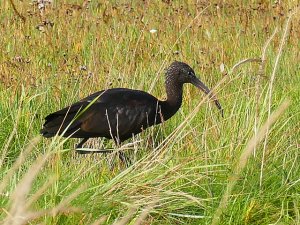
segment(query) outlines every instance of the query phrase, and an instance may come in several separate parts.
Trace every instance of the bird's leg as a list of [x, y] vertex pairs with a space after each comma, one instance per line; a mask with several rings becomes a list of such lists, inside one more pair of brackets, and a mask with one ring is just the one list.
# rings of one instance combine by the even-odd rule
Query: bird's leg
[[132, 163], [130, 159], [123, 151], [120, 151], [118, 152], [119, 158], [121, 161], [122, 162], [127, 166], [125, 167], [129, 167]]
[[81, 142], [78, 142], [80, 143], [76, 145], [76, 148], [82, 148], [82, 145], [86, 142], [88, 142], [86, 141], [90, 139], [88, 138], [83, 138]]
[[81, 148], [82, 148], [83, 144], [87, 142], [89, 138], [83, 138], [81, 142], [80, 143], [76, 145], [76, 149]]
[[84, 138], [78, 145], [77, 143], [76, 149], [75, 149], [78, 154], [85, 154], [100, 153], [110, 153], [114, 151], [112, 150], [108, 150], [104, 149], [100, 150], [102, 149], [96, 150], [80, 150], [82, 147], [84, 143], [86, 143], [89, 138]]
[[[127, 166], [125, 167], [130, 167], [128, 166], [132, 163], [131, 162], [127, 155], [121, 150], [120, 151], [121, 144], [120, 140], [117, 138], [113, 138], [114, 141], [117, 149], [120, 149], [114, 152], [118, 155], [118, 156], [122, 163], [123, 163]], [[115, 154], [113, 154], [113, 156], [112, 160], [116, 159], [115, 158]], [[115, 166], [111, 165], [111, 169], [112, 168]]]
[[81, 142], [80, 143], [76, 145], [76, 149], [75, 149], [78, 154], [87, 154], [91, 152], [89, 151], [80, 150], [78, 149], [82, 148], [83, 144], [87, 142], [89, 138], [83, 138]]
[[[127, 168], [128, 167], [129, 167], [132, 163], [128, 156], [121, 150], [118, 151], [118, 156], [121, 162], [125, 164]], [[115, 143], [118, 149], [120, 149], [121, 145], [121, 143], [119, 139], [116, 139], [114, 138]]]

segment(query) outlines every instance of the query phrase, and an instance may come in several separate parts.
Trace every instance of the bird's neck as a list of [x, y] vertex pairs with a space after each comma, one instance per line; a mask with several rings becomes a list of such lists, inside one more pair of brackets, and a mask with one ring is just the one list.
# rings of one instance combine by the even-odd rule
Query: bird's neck
[[163, 101], [162, 104], [162, 112], [164, 119], [165, 120], [169, 119], [172, 116], [177, 112], [180, 107], [182, 103], [183, 84], [181, 84], [177, 83], [172, 80], [168, 80], [167, 78], [165, 85], [166, 86], [167, 100]]

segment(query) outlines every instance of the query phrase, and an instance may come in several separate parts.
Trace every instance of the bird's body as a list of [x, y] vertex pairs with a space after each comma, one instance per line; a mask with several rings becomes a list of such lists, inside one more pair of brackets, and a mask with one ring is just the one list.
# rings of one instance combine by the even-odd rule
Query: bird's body
[[[169, 113], [160, 111], [165, 108], [165, 102], [159, 100], [153, 96], [143, 91], [123, 88], [114, 88], [97, 92], [72, 105], [47, 116], [42, 133], [46, 137], [51, 137], [57, 134], [67, 137], [70, 136], [74, 138], [103, 137], [122, 142], [136, 134], [153, 125], [158, 124], [170, 118], [177, 110]], [[87, 106], [85, 112], [78, 116], [76, 120], [72, 122], [80, 110], [84, 110]], [[95, 102], [88, 107], [89, 104], [95, 100]], [[56, 129], [60, 125], [60, 130]]]
[[196, 77], [193, 70], [186, 64], [181, 62], [173, 62], [166, 72], [166, 83], [167, 100], [163, 101], [159, 100], [153, 96], [143, 91], [123, 88], [115, 88], [97, 92], [75, 103], [70, 106], [48, 115], [45, 119], [46, 121], [40, 133], [45, 137], [52, 137], [56, 135], [60, 135], [65, 137], [80, 138], [85, 138], [77, 147], [81, 147], [83, 143], [87, 141], [88, 138], [101, 137], [112, 139], [118, 144], [139, 133], [149, 127], [160, 123], [167, 120], [175, 114], [181, 106], [182, 100], [182, 91], [184, 83], [192, 83], [207, 94], [210, 94], [219, 109], [222, 110], [220, 104], [210, 92], [210, 90], [199, 80]]

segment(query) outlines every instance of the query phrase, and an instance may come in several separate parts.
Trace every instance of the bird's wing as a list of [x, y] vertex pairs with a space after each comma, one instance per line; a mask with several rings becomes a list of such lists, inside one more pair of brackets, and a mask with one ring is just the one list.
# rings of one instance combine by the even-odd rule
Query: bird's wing
[[51, 114], [46, 117], [46, 121], [41, 132], [44, 136], [49, 137], [53, 136], [57, 133], [67, 137], [75, 132], [77, 133], [72, 137], [86, 137], [84, 135], [109, 137], [119, 135], [126, 139], [132, 135], [132, 133], [139, 133], [142, 128], [147, 128], [155, 123], [155, 118], [157, 102], [156, 98], [146, 92], [135, 90], [119, 88], [97, 92], [71, 105]]
[[159, 121], [156, 120], [157, 105], [158, 101], [155, 97], [145, 92], [126, 89], [110, 89], [101, 96], [91, 107], [83, 117], [81, 126], [81, 130], [90, 133], [97, 133], [101, 136], [110, 137], [117, 137], [122, 141], [132, 136], [132, 134], [136, 134]]
[[96, 98], [100, 98], [101, 95], [103, 91], [99, 91], [73, 104], [55, 112], [50, 114], [49, 115], [45, 117], [45, 122], [42, 129], [40, 131], [43, 136], [47, 137], [51, 137], [57, 134], [64, 134], [64, 136], [68, 136], [79, 129], [81, 125], [82, 121], [79, 116], [80, 112], [85, 110], [92, 104], [94, 99]]
[[61, 115], [76, 114], [81, 110], [84, 110], [88, 105], [92, 105], [92, 103], [95, 99], [95, 102], [100, 102], [101, 95], [105, 92], [104, 90], [92, 94], [71, 105], [64, 108], [48, 115], [45, 119], [46, 120], [45, 124], [47, 124], [47, 121], [51, 120], [54, 117], [61, 116]]

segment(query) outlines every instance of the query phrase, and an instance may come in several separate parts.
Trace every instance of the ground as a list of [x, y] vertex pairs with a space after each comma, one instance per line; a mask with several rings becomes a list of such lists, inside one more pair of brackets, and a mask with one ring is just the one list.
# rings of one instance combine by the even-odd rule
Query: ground
[[[299, 66], [300, 13], [296, 1], [267, 1], [263, 0], [245, 1], [135, 1], [128, 3], [124, 1], [21, 1], [12, 0], [3, 2], [0, 11], [1, 44], [0, 65], [0, 220], [5, 224], [271, 224], [300, 224], [300, 205], [299, 120], [300, 85]], [[112, 87], [123, 87], [144, 90], [161, 99], [166, 97], [164, 86], [164, 69], [175, 60], [184, 61], [194, 69], [200, 79], [215, 92], [224, 109], [223, 119], [211, 101], [193, 87], [185, 84], [182, 108], [173, 118], [161, 125], [154, 127], [126, 142], [121, 148], [132, 160], [130, 167], [117, 160], [116, 154], [84, 156], [75, 154], [74, 147], [78, 140], [57, 137], [50, 139], [41, 138], [39, 133], [46, 115], [70, 104], [96, 91]], [[113, 142], [97, 139], [89, 143], [90, 147], [116, 148]]]

